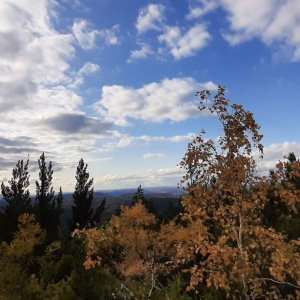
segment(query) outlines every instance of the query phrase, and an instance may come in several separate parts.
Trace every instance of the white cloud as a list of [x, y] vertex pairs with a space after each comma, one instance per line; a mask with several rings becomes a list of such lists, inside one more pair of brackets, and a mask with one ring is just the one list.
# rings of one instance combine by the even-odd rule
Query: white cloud
[[143, 159], [147, 159], [160, 158], [164, 157], [166, 155], [163, 153], [147, 153], [143, 155]]
[[269, 170], [274, 169], [279, 160], [284, 160], [284, 157], [288, 155], [290, 152], [294, 152], [294, 153], [299, 160], [300, 156], [300, 144], [299, 144], [295, 142], [285, 142], [281, 144], [277, 144], [275, 143], [270, 145], [264, 148], [264, 154], [263, 159], [259, 159], [258, 156], [259, 156], [257, 152], [255, 154], [256, 163], [257, 163], [259, 167], [261, 172], [264, 174], [268, 174]]
[[217, 85], [211, 81], [207, 82], [206, 82], [202, 84], [202, 88], [205, 89], [212, 91], [217, 91], [218, 89], [218, 85]]
[[[18, 1], [8, 0], [1, 3], [1, 7], [0, 14], [2, 32], [5, 32], [11, 29], [18, 29], [22, 27], [27, 31], [35, 33], [41, 33], [45, 35], [51, 34], [53, 32], [50, 28], [50, 16], [55, 16], [54, 6], [56, 5], [56, 1], [50, 0], [41, 0], [34, 3], [29, 0], [22, 0]], [[18, 14], [18, 18], [15, 18], [16, 14]]]
[[135, 89], [128, 87], [114, 85], [112, 86], [104, 86], [102, 89], [102, 96], [101, 100], [95, 103], [94, 107], [102, 117], [121, 126], [126, 126], [130, 125], [130, 119], [141, 120], [149, 122], [162, 122], [166, 120], [174, 122], [182, 121], [202, 114], [198, 111], [194, 96], [197, 91], [202, 89], [205, 84], [196, 82], [193, 78], [175, 78], [173, 79], [165, 79], [160, 82], [155, 82], [145, 85], [139, 89]]
[[[136, 23], [136, 27], [139, 34], [145, 33], [149, 30], [155, 30], [161, 33], [157, 38], [160, 43], [166, 45], [166, 49], [162, 47], [158, 47], [154, 52], [149, 46], [149, 44], [139, 42], [140, 46], [140, 49], [131, 51], [131, 55], [127, 62], [131, 62], [137, 59], [146, 58], [150, 55], [153, 55], [156, 51], [159, 55], [158, 59], [163, 59], [163, 56], [168, 52], [177, 60], [187, 57], [196, 55], [197, 52], [207, 45], [211, 38], [205, 24], [196, 24], [185, 30], [179, 26], [167, 26], [165, 22], [165, 18], [164, 14], [165, 10], [165, 6], [158, 4], [150, 4], [142, 9], [141, 9]], [[214, 9], [217, 5], [213, 2], [205, 0], [199, 0], [201, 7], [194, 8], [190, 7], [190, 12], [187, 18], [192, 19], [200, 16], [201, 13], [204, 14]]]
[[[117, 182], [119, 187], [123, 187], [134, 186], [138, 184], [146, 185], [150, 186], [167, 184], [168, 186], [172, 182], [178, 183], [186, 171], [177, 167], [171, 168], [165, 168], [157, 170], [150, 169], [146, 172], [142, 173], [132, 173], [110, 174], [105, 175], [101, 176], [96, 180], [95, 184], [99, 184], [104, 187], [114, 186], [114, 183]], [[294, 152], [297, 158], [300, 158], [300, 144], [293, 142], [285, 142], [281, 144], [273, 144], [264, 148], [264, 159], [258, 159], [258, 155], [255, 155], [258, 164], [263, 175], [267, 175], [270, 169], [274, 169], [276, 165], [280, 159], [282, 160], [284, 156], [288, 155], [289, 152]]]
[[110, 29], [96, 30], [92, 29], [92, 24], [91, 24], [85, 20], [81, 19], [79, 19], [74, 22], [72, 29], [74, 35], [77, 41], [80, 46], [81, 47], [86, 50], [92, 49], [96, 47], [96, 42], [97, 38], [99, 38], [103, 40], [105, 45], [115, 45], [119, 43], [119, 40], [116, 34], [119, 30], [119, 25], [115, 25]]
[[299, 0], [275, 1], [271, 0], [259, 1], [261, 0], [246, 1], [222, 0], [221, 2], [223, 7], [229, 14], [228, 19], [230, 27], [230, 30], [224, 33], [224, 37], [231, 45], [236, 45], [254, 38], [259, 38], [267, 45], [273, 46], [283, 54], [293, 61], [300, 61], [300, 9]]
[[96, 73], [100, 71], [100, 66], [96, 64], [94, 64], [90, 62], [86, 62], [83, 66], [77, 73], [75, 76], [73, 81], [68, 86], [69, 88], [74, 89], [78, 88], [78, 87], [84, 83], [84, 77]]
[[195, 19], [201, 17], [210, 12], [216, 9], [218, 6], [217, 2], [213, 0], [197, 0], [197, 3], [194, 5], [189, 7], [189, 14], [185, 17], [189, 20]]
[[82, 48], [87, 50], [95, 47], [95, 43], [98, 32], [97, 30], [93, 30], [88, 27], [90, 26], [86, 20], [77, 20], [73, 25], [72, 29], [75, 37], [78, 43]]
[[[83, 98], [74, 90], [76, 79], [83, 81], [84, 77], [95, 72], [99, 71], [99, 66], [88, 62], [76, 73], [70, 68], [70, 62], [75, 58], [74, 37], [71, 33], [61, 33], [54, 28], [52, 21], [56, 14], [57, 2], [53, 0], [42, 0], [34, 2], [27, 0], [7, 0], [1, 4], [0, 15], [0, 51], [1, 55], [0, 66], [0, 103], [1, 131], [0, 148], [1, 152], [0, 163], [0, 169], [4, 172], [14, 166], [16, 161], [22, 158], [26, 159], [29, 153], [31, 160], [36, 161], [42, 151], [48, 151], [54, 159], [60, 162], [56, 165], [56, 169], [66, 168], [73, 162], [78, 160], [78, 156], [84, 153], [86, 157], [93, 156], [98, 151], [95, 145], [98, 139], [106, 139], [115, 137], [110, 124], [99, 119], [86, 116], [81, 110], [81, 106], [84, 102]], [[102, 36], [106, 36], [109, 43], [114, 43], [108, 32], [104, 32]]]
[[197, 24], [184, 33], [182, 33], [180, 27], [170, 26], [166, 26], [163, 34], [159, 35], [158, 38], [159, 42], [166, 44], [170, 52], [176, 60], [195, 55], [198, 51], [205, 47], [211, 39], [210, 35], [206, 29], [206, 24]]
[[139, 50], [135, 50], [131, 51], [130, 58], [126, 61], [129, 62], [129, 63], [135, 61], [133, 60], [143, 59], [147, 58], [149, 55], [153, 55], [154, 53], [155, 52], [151, 50], [150, 46], [144, 43], [140, 43], [140, 48]]
[[99, 31], [99, 36], [104, 40], [106, 45], [117, 45], [121, 42], [120, 41], [118, 37], [117, 34], [119, 31], [120, 26], [117, 24], [110, 29], [106, 29]]
[[140, 10], [136, 24], [136, 26], [138, 33], [144, 33], [149, 30], [161, 30], [161, 26], [164, 20], [164, 12], [165, 8], [163, 5], [159, 4], [149, 4], [148, 6], [143, 8]]
[[2, 4], [0, 12], [0, 27], [2, 30], [0, 33], [0, 51], [1, 55], [0, 66], [0, 103], [2, 108], [0, 112], [6, 114], [7, 111], [22, 110], [32, 106], [32, 98], [43, 85], [49, 84], [53, 85], [68, 81], [68, 79], [65, 73], [69, 68], [69, 62], [74, 56], [75, 49], [72, 47], [73, 38], [71, 34], [60, 34], [51, 27], [50, 16], [56, 14], [52, 9], [53, 1], [39, 1], [33, 5], [29, 0], [18, 1], [8, 0]]
[[191, 141], [192, 137], [197, 135], [194, 133], [189, 133], [186, 135], [177, 135], [169, 138], [170, 141], [173, 142], [181, 142], [186, 140]]
[[83, 66], [79, 71], [78, 74], [83, 75], [88, 75], [98, 72], [100, 70], [100, 66], [96, 64], [94, 64], [90, 62], [86, 62]]
[[71, 4], [72, 9], [81, 13], [83, 12], [86, 13], [90, 12], [91, 10], [90, 8], [86, 6], [86, 3], [83, 3], [86, 1], [72, 0], [64, 0], [64, 2], [68, 2], [69, 4], [70, 6]]
[[193, 136], [197, 136], [196, 135], [195, 133], [189, 133], [185, 135], [179, 135], [167, 137], [165, 136], [151, 136], [147, 135], [137, 136], [131, 136], [117, 132], [113, 135], [118, 140], [114, 142], [110, 142], [105, 145], [105, 149], [111, 150], [117, 148], [121, 148], [130, 146], [134, 144], [135, 145], [147, 145], [151, 142], [166, 142], [179, 143], [185, 141], [191, 141]]
[[155, 170], [150, 169], [146, 172], [138, 174], [136, 173], [109, 174], [102, 176], [96, 180], [95, 184], [101, 184], [101, 186], [106, 186], [113, 185], [117, 182], [119, 187], [123, 187], [134, 186], [140, 184], [143, 186], [168, 185], [172, 184], [176, 185], [182, 177], [185, 171], [176, 166], [172, 168], [166, 168]]

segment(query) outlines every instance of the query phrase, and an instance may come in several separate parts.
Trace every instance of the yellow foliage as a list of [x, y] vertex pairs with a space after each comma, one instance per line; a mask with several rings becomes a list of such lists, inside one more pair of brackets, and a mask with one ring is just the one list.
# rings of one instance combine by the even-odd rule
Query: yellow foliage
[[[159, 274], [167, 275], [177, 267], [190, 275], [189, 290], [196, 290], [203, 285], [224, 291], [231, 299], [280, 299], [281, 295], [277, 285], [289, 280], [300, 284], [300, 241], [288, 241], [284, 235], [263, 226], [261, 218], [263, 209], [268, 201], [269, 186], [274, 186], [274, 193], [295, 213], [300, 202], [300, 192], [291, 181], [285, 179], [286, 163], [280, 162], [277, 166], [277, 170], [268, 177], [258, 177], [257, 168], [252, 152], [255, 147], [263, 157], [262, 137], [259, 133], [260, 126], [255, 122], [252, 113], [244, 110], [242, 106], [234, 104], [230, 105], [224, 95], [225, 89], [219, 86], [218, 92], [212, 100], [209, 91], [203, 91], [197, 94], [201, 98], [199, 110], [209, 110], [220, 121], [223, 132], [217, 144], [212, 140], [204, 139], [204, 131], [189, 144], [187, 152], [179, 165], [187, 171], [181, 182], [187, 184], [188, 193], [182, 201], [185, 210], [181, 217], [185, 225], [178, 225], [172, 221], [167, 224], [159, 224], [154, 215], [150, 214], [140, 202], [132, 207], [123, 207], [120, 216], [114, 216], [103, 229], [86, 229], [76, 233], [83, 236], [86, 244], [87, 258], [84, 266], [89, 269], [100, 263], [114, 265], [115, 269], [127, 279], [145, 281], [155, 280]], [[300, 161], [291, 166], [290, 177], [300, 178]]]
[[[219, 87], [218, 94], [211, 100], [209, 91], [202, 91], [197, 95], [201, 98], [199, 110], [207, 110], [214, 114], [221, 123], [224, 135], [220, 136], [218, 146], [211, 140], [207, 140], [203, 137], [204, 131], [188, 145], [188, 150], [179, 166], [187, 170], [187, 175], [183, 178], [182, 183], [186, 182], [189, 194], [184, 197], [183, 203], [186, 211], [183, 218], [192, 224], [200, 220], [206, 225], [208, 234], [202, 235], [202, 245], [199, 247], [196, 237], [192, 238], [195, 247], [181, 247], [181, 257], [189, 260], [193, 265], [187, 271], [191, 274], [190, 289], [196, 289], [200, 283], [205, 283], [208, 287], [212, 285], [217, 289], [224, 289], [229, 297], [242, 296], [252, 294], [251, 299], [258, 297], [269, 297], [267, 292], [262, 289], [266, 282], [261, 278], [266, 274], [273, 280], [284, 281], [290, 278], [299, 283], [299, 254], [294, 241], [288, 243], [284, 235], [263, 227], [261, 221], [261, 214], [268, 200], [267, 195], [271, 180], [276, 181], [276, 193], [292, 210], [296, 211], [296, 205], [300, 203], [299, 190], [295, 189], [291, 183], [287, 182], [281, 184], [285, 168], [285, 164], [281, 162], [277, 165], [277, 172], [271, 175], [270, 180], [258, 177], [252, 151], [256, 146], [262, 157], [263, 147], [260, 143], [262, 136], [258, 133], [259, 128], [251, 113], [246, 111], [240, 105], [230, 104], [224, 97], [224, 88]], [[275, 285], [269, 299], [280, 294]], [[299, 162], [299, 168], [293, 171], [291, 176], [298, 176], [300, 168]], [[196, 256], [199, 252], [204, 258], [197, 261]]]
[[19, 217], [18, 222], [19, 220], [18, 231], [15, 233], [13, 241], [10, 244], [2, 243], [1, 248], [2, 246], [2, 251], [5, 251], [6, 255], [16, 260], [21, 259], [26, 261], [28, 255], [32, 255], [34, 248], [39, 245], [43, 243], [45, 238], [45, 232], [41, 229], [40, 225], [36, 223], [34, 216], [29, 214], [24, 214]]

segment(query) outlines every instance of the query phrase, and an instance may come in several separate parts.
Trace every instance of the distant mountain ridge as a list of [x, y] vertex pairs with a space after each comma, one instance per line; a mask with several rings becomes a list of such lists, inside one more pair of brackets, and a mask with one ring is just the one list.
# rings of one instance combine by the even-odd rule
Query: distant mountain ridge
[[[161, 186], [157, 187], [147, 187], [143, 188], [143, 191], [145, 195], [161, 193], [166, 194], [179, 196], [185, 193], [185, 191], [181, 188], [170, 186]], [[95, 191], [95, 193], [97, 192], [101, 192], [116, 197], [127, 194], [134, 194], [137, 190], [137, 188], [127, 188], [123, 189], [115, 189], [103, 190]]]
[[[119, 189], [99, 190], [95, 191], [94, 196], [93, 207], [99, 206], [104, 198], [106, 199], [106, 210], [111, 212], [121, 205], [126, 205], [130, 204], [133, 196], [136, 192], [138, 188], [127, 188], [123, 189]], [[146, 199], [154, 201], [157, 206], [161, 206], [165, 207], [170, 200], [172, 202], [177, 200], [182, 195], [186, 193], [183, 188], [179, 188], [170, 186], [163, 186], [159, 187], [150, 187], [142, 188]], [[68, 215], [71, 217], [71, 208], [73, 197], [73, 192], [68, 192], [63, 194], [63, 200], [64, 198], [63, 206], [65, 210], [69, 211]], [[0, 196], [0, 212], [4, 209], [6, 203], [3, 199], [1, 194]], [[32, 202], [35, 198], [35, 194], [31, 194]]]
[[[147, 187], [143, 188], [143, 191], [145, 195], [156, 194], [164, 194], [180, 196], [186, 193], [183, 189], [181, 186], [181, 188], [170, 186], [159, 186], [157, 187]], [[95, 190], [95, 196], [112, 197], [110, 196], [116, 197], [123, 196], [121, 195], [134, 194], [137, 190], [137, 188], [125, 188], [123, 189], [115, 189], [99, 190]], [[68, 199], [72, 198], [73, 192], [63, 192], [64, 198], [66, 200], [70, 200]], [[0, 193], [0, 201], [3, 201], [3, 197]], [[34, 198], [36, 194], [31, 194], [31, 197]]]

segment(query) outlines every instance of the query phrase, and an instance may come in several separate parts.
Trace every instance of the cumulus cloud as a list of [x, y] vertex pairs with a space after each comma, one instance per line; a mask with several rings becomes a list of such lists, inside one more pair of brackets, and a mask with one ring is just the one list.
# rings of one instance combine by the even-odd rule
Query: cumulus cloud
[[[40, 126], [31, 126], [38, 119], [42, 119], [44, 115], [50, 115], [61, 109], [65, 111], [74, 111], [83, 100], [73, 92], [60, 85], [70, 80], [66, 74], [70, 67], [69, 62], [74, 56], [73, 38], [71, 34], [61, 34], [52, 27], [51, 17], [55, 16], [54, 1], [41, 0], [33, 4], [30, 0], [18, 1], [8, 0], [2, 4], [0, 12], [1, 41], [0, 46], [1, 57], [0, 64], [0, 112], [2, 137], [6, 139], [7, 147], [13, 141], [23, 143], [23, 149], [28, 152], [39, 151], [40, 141], [47, 138], [39, 131]], [[6, 157], [7, 161], [15, 157], [12, 150], [10, 158]], [[48, 139], [53, 134], [49, 130]], [[6, 48], [12, 43], [12, 48]], [[28, 143], [34, 139], [35, 143]]]
[[99, 31], [99, 36], [104, 40], [106, 45], [117, 45], [121, 42], [120, 41], [118, 37], [117, 34], [119, 31], [120, 26], [117, 24], [112, 27], [113, 28], [107, 29], [106, 29]]
[[169, 50], [171, 54], [177, 60], [187, 57], [195, 55], [198, 51], [205, 47], [211, 39], [210, 35], [206, 28], [206, 24], [196, 24], [184, 33], [181, 32], [181, 28], [177, 26], [166, 26], [163, 34], [158, 36], [158, 41], [161, 43], [165, 43]]
[[182, 177], [185, 171], [177, 167], [172, 168], [164, 168], [157, 170], [150, 169], [144, 173], [140, 174], [127, 173], [117, 174], [109, 174], [102, 176], [96, 180], [95, 184], [101, 184], [101, 186], [105, 186], [117, 182], [119, 187], [124, 186], [124, 187], [133, 186], [140, 184], [149, 186], [162, 185], [170, 185], [170, 181], [171, 182], [176, 184]]
[[119, 25], [115, 25], [110, 29], [98, 30], [92, 29], [92, 23], [91, 25], [88, 21], [81, 19], [79, 19], [74, 22], [72, 29], [74, 35], [77, 41], [80, 46], [81, 47], [86, 50], [92, 49], [96, 47], [96, 42], [97, 38], [99, 38], [103, 40], [106, 45], [115, 45], [119, 43], [119, 38], [118, 40], [117, 34], [119, 30]]
[[89, 28], [89, 23], [85, 20], [77, 20], [73, 25], [72, 29], [75, 37], [79, 45], [84, 49], [91, 49], [95, 47], [95, 42], [98, 32], [97, 30], [93, 30]]
[[161, 158], [165, 156], [165, 154], [163, 153], [147, 153], [143, 155], [143, 159], [148, 159], [157, 158]]
[[276, 50], [283, 52], [284, 55], [288, 55], [291, 60], [296, 61], [300, 61], [300, 6], [298, 0], [276, 1], [271, 0], [261, 1], [257, 0], [249, 1], [221, 0], [222, 6], [228, 14], [229, 30], [224, 32], [223, 36], [231, 45], [236, 45], [254, 38], [259, 38], [267, 45], [274, 46]]
[[130, 56], [130, 57], [127, 61], [128, 63], [132, 62], [136, 60], [143, 59], [147, 58], [149, 55], [154, 55], [155, 53], [155, 52], [151, 50], [150, 46], [144, 43], [140, 43], [140, 49], [131, 51]]
[[74, 79], [71, 84], [68, 85], [69, 88], [74, 89], [78, 88], [78, 87], [84, 83], [84, 79], [85, 77], [96, 73], [100, 71], [100, 67], [98, 64], [94, 64], [90, 62], [86, 62], [83, 66], [77, 73], [74, 78]]
[[2, 4], [0, 12], [0, 26], [2, 29], [0, 35], [0, 51], [1, 55], [0, 68], [0, 101], [1, 107], [20, 108], [31, 104], [31, 98], [36, 92], [41, 84], [50, 84], [54, 85], [60, 82], [64, 82], [67, 78], [65, 74], [69, 67], [69, 61], [73, 58], [75, 50], [72, 45], [73, 39], [71, 34], [60, 34], [53, 29], [49, 17], [52, 13], [52, 1], [41, 0], [32, 7], [31, 1], [27, 0], [17, 2], [9, 0]]
[[[53, 27], [53, 17], [59, 22], [56, 10], [57, 2], [53, 0], [41, 0], [33, 3], [29, 0], [16, 1], [12, 0], [7, 0], [1, 4], [0, 15], [0, 51], [1, 55], [0, 66], [0, 106], [1, 128], [0, 149], [1, 153], [0, 164], [0, 170], [6, 170], [12, 168], [19, 159], [26, 159], [30, 153], [30, 160], [36, 161], [43, 151], [51, 151], [51, 157], [58, 161], [56, 165], [56, 170], [62, 170], [71, 165], [83, 153], [86, 158], [98, 153], [98, 149], [95, 145], [99, 139], [105, 138], [106, 140], [115, 137], [110, 124], [99, 119], [87, 116], [80, 110], [85, 100], [77, 93], [76, 88], [84, 82], [85, 77], [100, 70], [99, 65], [89, 62], [82, 65], [76, 73], [70, 65], [75, 56], [74, 44], [75, 40], [74, 33], [62, 33]], [[88, 48], [90, 44], [84, 38], [84, 33], [91, 33], [92, 43], [96, 43], [96, 38], [109, 45], [118, 43], [117, 35], [118, 25], [106, 30], [98, 30], [94, 39], [90, 24], [82, 22], [81, 27], [83, 32], [80, 37], [80, 29], [77, 32], [82, 44]]]
[[52, 28], [49, 16], [53, 13], [53, 1], [42, 0], [32, 5], [31, 1], [27, 0], [16, 2], [12, 0], [8, 0], [1, 5], [0, 16], [0, 25], [1, 29], [0, 38], [0, 51], [1, 55], [0, 68], [0, 98], [1, 112], [14, 109], [19, 109], [30, 104], [31, 96], [35, 94], [40, 84], [55, 84], [62, 82], [66, 79], [65, 71], [69, 68], [69, 62], [73, 57], [75, 51], [72, 45], [73, 38], [71, 34], [60, 34]]
[[197, 136], [196, 135], [195, 133], [189, 133], [186, 135], [177, 135], [169, 138], [170, 141], [173, 142], [180, 142], [188, 140], [188, 141], [192, 139], [193, 136]]
[[194, 5], [190, 5], [189, 10], [189, 14], [185, 17], [189, 20], [196, 19], [203, 16], [208, 13], [215, 10], [218, 6], [218, 4], [216, 1], [208, 0], [197, 0], [195, 4]]
[[[162, 45], [153, 51], [147, 44], [139, 41], [140, 49], [131, 51], [131, 55], [127, 62], [131, 62], [137, 59], [146, 58], [150, 55], [154, 55], [156, 51], [159, 55], [158, 58], [162, 58], [166, 53], [170, 53], [176, 60], [195, 55], [200, 50], [207, 45], [211, 38], [209, 33], [205, 24], [197, 24], [185, 29], [179, 26], [168, 26], [166, 23], [165, 13], [166, 7], [160, 4], [149, 4], [149, 5], [141, 9], [136, 23], [136, 27], [140, 38], [142, 33], [145, 33], [150, 30], [154, 30], [158, 32], [157, 40]], [[193, 19], [209, 12], [215, 8], [216, 4], [213, 2], [205, 0], [197, 0], [197, 6], [190, 6], [190, 12], [187, 16], [187, 19]]]
[[264, 155], [263, 159], [259, 159], [258, 157], [258, 153], [255, 153], [255, 158], [260, 170], [264, 175], [268, 174], [269, 170], [274, 169], [279, 160], [284, 160], [284, 156], [285, 158], [290, 152], [294, 152], [297, 158], [300, 158], [300, 144], [293, 142], [288, 142], [286, 141], [285, 143], [279, 144], [274, 143], [264, 148]]
[[110, 121], [114, 121], [118, 126], [126, 126], [130, 125], [130, 119], [141, 120], [149, 122], [162, 122], [168, 120], [174, 122], [182, 121], [199, 115], [194, 95], [196, 91], [202, 88], [205, 84], [196, 82], [193, 78], [181, 78], [167, 79], [167, 78], [159, 82], [154, 82], [137, 89], [116, 85], [102, 87], [102, 98], [94, 106], [98, 113]]
[[96, 64], [90, 63], [92, 62], [86, 62], [83, 66], [79, 71], [78, 74], [81, 75], [88, 75], [98, 72], [100, 70], [100, 66]]
[[148, 145], [152, 142], [166, 142], [179, 143], [185, 141], [191, 141], [192, 137], [197, 135], [194, 133], [189, 133], [185, 135], [165, 136], [151, 136], [147, 135], [135, 136], [131, 136], [117, 132], [115, 132], [114, 135], [117, 139], [118, 140], [114, 142], [110, 142], [105, 145], [105, 149], [109, 150], [126, 147], [133, 145]]
[[164, 20], [164, 12], [165, 8], [163, 5], [159, 4], [149, 4], [149, 5], [141, 9], [138, 16], [136, 24], [136, 27], [139, 34], [144, 33], [149, 30], [161, 30], [161, 26]]

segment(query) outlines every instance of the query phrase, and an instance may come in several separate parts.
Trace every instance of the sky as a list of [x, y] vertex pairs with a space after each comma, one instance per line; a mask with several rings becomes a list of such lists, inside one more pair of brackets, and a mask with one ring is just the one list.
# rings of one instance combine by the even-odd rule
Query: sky
[[216, 91], [218, 85], [225, 86], [227, 98], [233, 103], [242, 104], [245, 109], [251, 111], [261, 127], [265, 149], [264, 159], [257, 162], [263, 172], [270, 169], [289, 152], [293, 152], [300, 158], [299, 112], [300, 106], [300, 0], [165, 0], [155, 1], [133, 0], [0, 0], [0, 181], [6, 183], [11, 177], [12, 169], [19, 159], [30, 159], [31, 191], [35, 188], [35, 181], [38, 176], [38, 158], [44, 151], [47, 162], [52, 161], [54, 172], [53, 184], [56, 192], [61, 185], [64, 192], [74, 192], [76, 168], [81, 157], [86, 162], [96, 190], [122, 188], [164, 186], [176, 186], [184, 174], [178, 166], [192, 138], [205, 129], [209, 138], [216, 139], [220, 134], [220, 125], [217, 120], [198, 110], [199, 99], [195, 96], [196, 92], [205, 89]]

